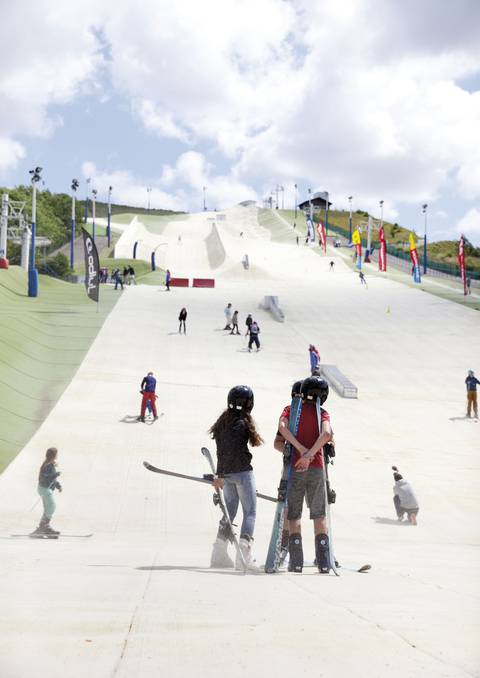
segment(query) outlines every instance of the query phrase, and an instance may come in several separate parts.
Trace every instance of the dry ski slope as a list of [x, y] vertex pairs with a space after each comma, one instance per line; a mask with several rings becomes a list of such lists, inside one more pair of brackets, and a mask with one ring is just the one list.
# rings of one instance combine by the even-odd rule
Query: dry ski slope
[[[328, 260], [306, 249], [268, 243], [265, 234], [253, 228], [239, 240], [232, 215], [220, 229], [231, 265], [214, 290], [135, 287], [126, 289], [67, 391], [40, 430], [0, 479], [1, 577], [0, 675], [4, 678], [110, 677], [283, 675], [348, 677], [479, 676], [478, 627], [478, 513], [479, 423], [464, 420], [464, 376], [480, 353], [477, 313], [382, 278], [370, 276], [368, 291], [339, 259], [334, 274], [328, 271]], [[200, 475], [208, 470], [199, 447], [211, 445], [206, 430], [224, 408], [227, 390], [235, 383], [249, 383], [255, 390], [255, 417], [266, 442], [253, 456], [258, 488], [270, 494], [276, 490], [281, 460], [272, 447], [278, 416], [289, 399], [290, 384], [307, 373], [307, 343], [317, 343], [324, 361], [337, 364], [359, 387], [359, 400], [342, 400], [332, 392], [327, 403], [334, 426], [338, 455], [332, 475], [339, 502], [333, 507], [335, 551], [343, 567], [340, 578], [319, 575], [310, 567], [302, 574], [248, 575], [208, 569], [209, 557], [219, 515], [206, 486], [151, 474], [142, 467], [143, 460], [181, 472]], [[59, 447], [63, 486], [54, 523], [66, 534], [95, 534], [88, 539], [69, 537], [56, 541], [10, 539], [9, 534], [31, 531], [40, 513], [35, 494], [36, 472], [46, 446]], [[417, 529], [393, 521], [391, 464], [395, 463], [413, 483], [422, 504]], [[244, 315], [251, 311], [261, 324], [262, 352], [247, 354], [244, 337], [225, 336], [223, 309], [228, 300]], [[138, 411], [140, 378], [151, 368], [157, 375], [161, 417], [153, 426], [131, 423]], [[275, 506], [259, 502], [255, 549], [260, 564], [266, 551]], [[278, 293], [287, 321], [281, 325], [256, 307], [261, 296]], [[178, 310], [185, 305], [189, 311], [187, 336], [176, 334]], [[313, 559], [311, 525], [304, 520], [305, 558]], [[247, 243], [253, 255], [250, 272], [237, 265]], [[358, 574], [353, 570], [367, 561], [374, 566], [369, 574]]]

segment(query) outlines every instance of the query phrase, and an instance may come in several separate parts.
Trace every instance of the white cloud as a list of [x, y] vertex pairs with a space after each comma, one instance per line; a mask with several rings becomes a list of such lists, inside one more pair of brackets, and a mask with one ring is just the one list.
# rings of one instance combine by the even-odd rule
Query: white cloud
[[173, 113], [168, 111], [162, 110], [151, 101], [147, 99], [141, 99], [132, 101], [132, 110], [139, 118], [146, 129], [155, 132], [159, 137], [173, 138], [184, 142], [188, 142], [188, 134], [175, 123]]
[[0, 137], [0, 173], [12, 167], [15, 167], [20, 160], [25, 157], [26, 153], [24, 147], [19, 143], [10, 139]]
[[477, 208], [472, 208], [460, 219], [456, 225], [456, 230], [458, 234], [464, 234], [470, 242], [477, 246], [480, 245], [480, 210]]

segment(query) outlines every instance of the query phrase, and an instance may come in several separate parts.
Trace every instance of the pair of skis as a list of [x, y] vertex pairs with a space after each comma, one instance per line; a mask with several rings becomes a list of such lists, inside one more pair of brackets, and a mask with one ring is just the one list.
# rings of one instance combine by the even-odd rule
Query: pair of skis
[[[248, 567], [243, 554], [227, 509], [225, 503], [222, 490], [219, 489], [214, 492], [213, 498], [214, 504], [219, 506], [222, 513], [223, 519], [228, 528], [229, 540], [233, 542], [239, 559], [242, 564], [243, 573], [246, 574]], [[201, 478], [178, 473], [159, 468], [152, 465], [147, 462], [143, 462], [144, 467], [148, 470], [153, 472], [209, 484], [213, 485], [213, 478], [216, 471], [215, 465], [211, 454], [207, 447], [202, 447], [201, 452], [209, 464], [212, 473]], [[257, 492], [257, 496], [266, 500], [272, 501], [276, 501], [274, 498]]]

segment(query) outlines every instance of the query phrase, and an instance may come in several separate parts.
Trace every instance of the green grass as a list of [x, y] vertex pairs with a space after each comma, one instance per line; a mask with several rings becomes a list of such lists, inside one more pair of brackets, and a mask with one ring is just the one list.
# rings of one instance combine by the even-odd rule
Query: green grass
[[0, 307], [3, 311], [0, 332], [0, 473], [4, 469], [28, 441], [45, 419], [75, 374], [102, 325], [119, 297], [110, 286], [102, 286], [97, 314], [97, 305], [86, 297], [84, 286], [66, 283], [47, 276], [40, 276], [38, 298], [27, 297], [27, 277], [25, 271], [17, 266], [0, 272]]

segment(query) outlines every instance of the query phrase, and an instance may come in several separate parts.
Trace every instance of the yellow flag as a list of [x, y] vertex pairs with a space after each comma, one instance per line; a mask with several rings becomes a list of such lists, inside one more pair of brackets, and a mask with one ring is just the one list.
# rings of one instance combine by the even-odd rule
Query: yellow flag
[[410, 247], [410, 251], [412, 251], [416, 249], [416, 245], [415, 241], [414, 234], [411, 232], [409, 236]]
[[354, 231], [352, 235], [352, 244], [356, 245], [360, 245], [361, 243], [361, 237], [360, 233], [357, 228], [357, 230]]

